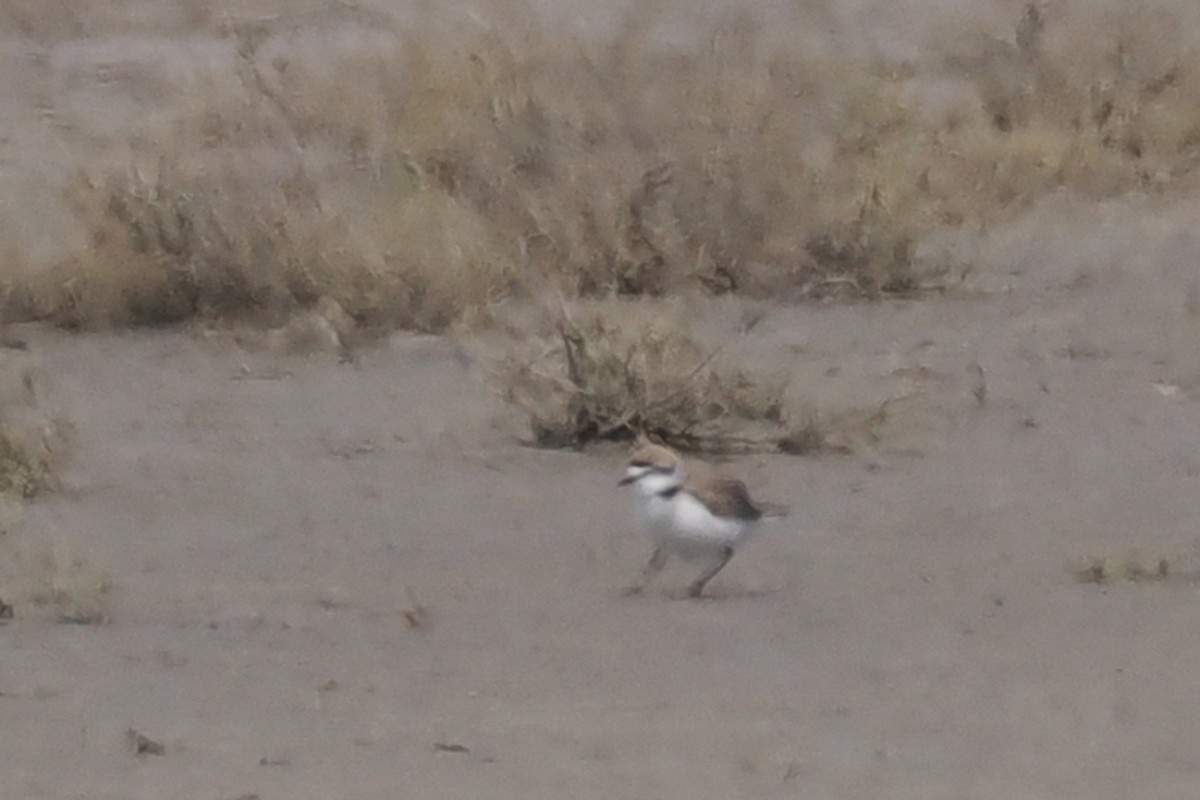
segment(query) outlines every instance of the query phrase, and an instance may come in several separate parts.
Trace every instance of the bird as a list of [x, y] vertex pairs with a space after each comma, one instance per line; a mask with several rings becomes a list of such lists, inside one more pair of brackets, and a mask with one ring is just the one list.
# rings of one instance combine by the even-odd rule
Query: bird
[[663, 445], [645, 443], [632, 454], [618, 485], [634, 487], [638, 495], [635, 509], [654, 541], [654, 549], [648, 562], [635, 582], [625, 590], [627, 594], [639, 594], [666, 565], [672, 555], [687, 561], [705, 561], [708, 565], [704, 572], [688, 586], [687, 595], [693, 598], [701, 598], [706, 586], [729, 562], [764, 518], [784, 516], [785, 508], [754, 502], [742, 480], [714, 475], [689, 475], [679, 454]]

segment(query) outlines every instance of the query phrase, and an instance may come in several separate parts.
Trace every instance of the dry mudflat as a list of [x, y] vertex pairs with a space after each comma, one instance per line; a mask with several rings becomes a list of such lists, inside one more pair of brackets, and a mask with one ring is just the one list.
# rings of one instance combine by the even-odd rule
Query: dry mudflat
[[[56, 624], [50, 608], [26, 603], [6, 627], [0, 693], [0, 792], [9, 797], [662, 797], [753, 796], [1042, 798], [1192, 797], [1199, 776], [1195, 672], [1200, 459], [1194, 314], [1186, 286], [1200, 248], [1187, 213], [1141, 202], [1078, 210], [1056, 206], [978, 246], [978, 273], [960, 289], [934, 300], [774, 309], [737, 347], [788, 375], [824, 409], [849, 408], [871, 394], [895, 398], [876, 440], [847, 455], [745, 457], [734, 462], [759, 495], [791, 503], [793, 516], [768, 530], [714, 582], [711, 601], [677, 600], [685, 575], [672, 574], [650, 595], [630, 600], [618, 592], [647, 554], [615, 483], [621, 452], [541, 452], [520, 444], [524, 421], [495, 397], [479, 367], [452, 340], [398, 335], [342, 364], [333, 356], [292, 357], [242, 351], [223, 337], [154, 332], [76, 335], [20, 330], [77, 430], [61, 489], [28, 507], [23, 523], [0, 540], [14, 591], [48, 577], [86, 596], [88, 573], [111, 585], [102, 599], [107, 624]], [[1169, 561], [1167, 579], [1080, 583], [1071, 570], [1090, 559]], [[736, 302], [697, 306], [716, 334], [746, 313]], [[133, 729], [164, 745], [162, 754], [133, 755], [126, 732]]]

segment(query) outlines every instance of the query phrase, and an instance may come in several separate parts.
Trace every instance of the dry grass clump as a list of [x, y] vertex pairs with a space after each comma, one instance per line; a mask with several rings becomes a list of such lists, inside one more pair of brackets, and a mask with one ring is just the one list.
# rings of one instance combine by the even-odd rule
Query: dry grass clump
[[[615, 38], [591, 39], [534, 22], [506, 31], [426, 21], [408, 27], [348, 6], [330, 42], [295, 19], [224, 20], [216, 26], [231, 44], [229, 72], [198, 75], [172, 113], [158, 113], [133, 142], [134, 160], [160, 166], [104, 172], [74, 187], [74, 208], [93, 239], [88, 253], [16, 285], [10, 304], [18, 311], [75, 324], [171, 323], [197, 316], [259, 315], [271, 322], [330, 297], [361, 325], [435, 330], [487, 311], [497, 298], [557, 289], [569, 296], [668, 295], [684, 289], [795, 299], [839, 290], [859, 297], [911, 291], [937, 280], [939, 265], [924, 263], [919, 245], [938, 228], [988, 225], [1061, 188], [1096, 197], [1152, 186], [1163, 189], [1194, 170], [1200, 150], [1200, 59], [1178, 39], [1165, 12], [1045, 19], [1034, 4], [1015, 22], [1011, 39], [946, 37], [962, 46], [925, 65], [863, 63], [768, 47], [761, 32], [743, 19], [722, 28], [702, 47], [670, 47], [654, 39], [654, 4], [632, 14]], [[954, 83], [960, 100], [937, 114], [923, 104], [930, 80]]]
[[35, 605], [53, 610], [57, 622], [72, 624], [106, 624], [110, 619], [111, 595], [113, 581], [110, 572], [95, 561], [62, 542], [58, 542], [52, 547], [46, 548], [32, 557], [26, 567], [36, 582], [28, 593], [30, 601]]
[[1122, 556], [1104, 557], [1089, 557], [1076, 560], [1068, 566], [1078, 582], [1105, 585], [1129, 583], [1160, 583], [1165, 582], [1195, 584], [1200, 580], [1200, 570], [1196, 569], [1195, 559], [1184, 556], [1159, 557], [1149, 557], [1133, 549]]
[[[963, 125], [944, 150], [947, 158], [960, 164], [960, 191], [978, 194], [977, 201], [996, 206], [1022, 206], [1049, 190], [1064, 188], [1092, 197], [1105, 197], [1136, 189], [1164, 189], [1200, 165], [1200, 50], [1184, 39], [1185, 29], [1170, 11], [1141, 9], [1109, 12], [1083, 12], [1047, 19], [1039, 3], [1029, 2], [1017, 24], [1012, 42], [981, 37], [954, 40], [960, 43], [945, 56], [946, 66], [969, 81], [979, 99], [983, 116], [972, 125]], [[943, 177], [931, 173], [932, 188], [978, 216], [986, 212], [950, 190]]]
[[[534, 443], [545, 447], [577, 447], [603, 440], [624, 441], [647, 435], [681, 449], [717, 452], [777, 449], [811, 435], [815, 427], [809, 424], [793, 430], [784, 403], [784, 385], [759, 376], [751, 376], [721, 360], [719, 351], [706, 351], [676, 321], [620, 322], [598, 313], [585, 320], [562, 319], [557, 326], [558, 342], [540, 341], [541, 349], [524, 358], [509, 357], [499, 376], [506, 398], [528, 412]], [[820, 446], [819, 438], [809, 443]]]
[[109, 621], [112, 584], [111, 573], [94, 560], [60, 540], [48, 545], [45, 531], [39, 531], [36, 540], [26, 531], [20, 531], [19, 507], [8, 496], [0, 495], [0, 509], [4, 515], [0, 538], [0, 621], [14, 617], [38, 616], [59, 622], [75, 624], [101, 624]]
[[56, 472], [66, 454], [74, 429], [59, 410], [54, 408], [48, 380], [29, 354], [14, 349], [20, 342], [12, 337], [0, 351], [0, 619], [13, 615], [12, 603], [27, 596], [33, 602], [53, 606], [58, 614], [73, 621], [96, 621], [107, 615], [102, 596], [107, 593], [107, 578], [99, 577], [93, 566], [59, 548], [36, 559], [28, 559], [17, 534], [24, 521], [24, 502], [44, 491], [57, 487]]
[[[897, 102], [898, 88], [861, 65], [808, 63], [802, 56], [768, 53], [751, 25], [736, 24], [717, 33], [707, 48], [680, 52], [652, 42], [653, 11], [631, 17], [613, 42], [588, 41], [533, 27], [513, 37], [490, 31], [473, 37], [434, 31], [404, 38], [395, 69], [384, 71], [355, 53], [343, 69], [365, 76], [348, 94], [335, 66], [314, 74], [292, 64], [278, 94], [295, 98], [297, 126], [338, 137], [364, 168], [386, 181], [419, 179], [450, 198], [491, 232], [498, 263], [511, 266], [514, 292], [549, 283], [571, 296], [664, 295], [689, 287], [762, 296], [784, 291], [799, 296], [830, 275], [848, 276], [869, 294], [911, 286], [912, 247], [928, 221], [910, 213], [897, 188], [916, 179], [913, 169], [884, 164], [896, 152], [907, 151], [917, 117]], [[826, 136], [837, 140], [831, 164], [810, 145]], [[338, 124], [331, 128], [325, 106], [336, 95]], [[866, 139], [905, 138], [886, 150]]]
[[[536, 30], [519, 34], [376, 30], [361, 48], [337, 51], [318, 61], [292, 51], [287, 29], [233, 25], [236, 82], [197, 79], [180, 119], [137, 138], [133, 167], [81, 178], [72, 189], [72, 205], [91, 237], [90, 251], [16, 286], [11, 311], [77, 325], [173, 323], [196, 316], [264, 315], [271, 321], [328, 295], [362, 324], [435, 330], [486, 309], [498, 297], [556, 287], [571, 296], [663, 295], [689, 286], [719, 292], [803, 294], [834, 273], [868, 293], [906, 287], [917, 230], [882, 180], [860, 181], [875, 153], [855, 132], [824, 175], [805, 151], [807, 136], [876, 123], [819, 119], [835, 88], [823, 86], [824, 74], [794, 57], [778, 58], [759, 52], [752, 29], [731, 30], [695, 54], [663, 51], [632, 21], [617, 43], [586, 42]], [[848, 114], [872, 107], [869, 87]]]
[[70, 327], [173, 324], [196, 318], [246, 319], [269, 325], [279, 324], [295, 312], [318, 307], [323, 300], [336, 302], [362, 327], [440, 330], [471, 308], [485, 307], [504, 278], [504, 269], [493, 269], [482, 237], [469, 219], [458, 225], [452, 199], [418, 190], [388, 208], [395, 216], [386, 232], [369, 242], [342, 217], [325, 214], [312, 181], [301, 168], [282, 185], [256, 186], [244, 180], [232, 162], [223, 172], [179, 176], [167, 167], [151, 178], [135, 172], [93, 180], [81, 175], [72, 188], [72, 205], [91, 230], [91, 251], [19, 284], [10, 297], [10, 312], [17, 316], [47, 318]]
[[10, 431], [0, 427], [0, 495], [5, 495], [23, 498], [31, 498], [50, 483], [51, 472], [47, 458]]
[[0, 349], [0, 501], [32, 498], [41, 491], [55, 485], [55, 466], [65, 453], [73, 429], [63, 414], [50, 405], [49, 391], [44, 375], [25, 354]]

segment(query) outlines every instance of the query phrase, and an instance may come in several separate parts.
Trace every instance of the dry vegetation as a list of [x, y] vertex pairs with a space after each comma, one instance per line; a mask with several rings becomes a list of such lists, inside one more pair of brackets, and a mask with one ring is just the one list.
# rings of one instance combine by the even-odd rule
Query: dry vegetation
[[49, 470], [46, 462], [18, 437], [5, 430], [0, 430], [0, 495], [10, 495], [25, 498], [33, 497], [45, 484]]
[[110, 619], [109, 612], [113, 582], [110, 572], [91, 558], [60, 541], [30, 557], [25, 567], [34, 581], [26, 595], [33, 605], [51, 610], [57, 622], [71, 624], [106, 624]]
[[[51, 406], [46, 378], [26, 354], [0, 348], [0, 503], [31, 498], [55, 484], [55, 466], [65, 454], [72, 429], [62, 412]], [[5, 528], [0, 521], [0, 534]]]
[[16, 532], [6, 531], [0, 541], [0, 605], [7, 606], [9, 617], [36, 617], [68, 624], [104, 624], [110, 620], [110, 608], [113, 579], [109, 570], [83, 551], [71, 545], [62, 537], [42, 529], [37, 531]]
[[[135, 139], [130, 168], [81, 177], [72, 190], [72, 205], [93, 236], [89, 252], [14, 286], [12, 311], [77, 325], [173, 323], [198, 316], [278, 318], [330, 296], [364, 327], [436, 329], [487, 312], [497, 298], [555, 287], [573, 296], [666, 294], [688, 289], [800, 298], [837, 289], [867, 296], [918, 289], [945, 266], [922, 258], [920, 243], [936, 228], [987, 225], [1060, 188], [1095, 196], [1168, 186], [1193, 171], [1200, 146], [1200, 61], [1177, 41], [1168, 18], [1149, 15], [1045, 23], [1032, 5], [1008, 39], [967, 39], [935, 65], [876, 65], [822, 61], [766, 47], [752, 24], [729, 24], [702, 50], [671, 50], [652, 42], [653, 12], [634, 16], [611, 43], [585, 41], [533, 26], [516, 33], [451, 31], [434, 23], [404, 31], [377, 19], [360, 45], [315, 61], [290, 45], [300, 34], [284, 25], [202, 17], [231, 43], [230, 76], [197, 75], [188, 113]], [[960, 100], [933, 114], [920, 101], [930, 76], [955, 79]]]
[[681, 449], [719, 452], [788, 448], [795, 452], [822, 446], [814, 418], [794, 423], [784, 401], [785, 383], [747, 374], [722, 357], [721, 349], [705, 350], [689, 333], [686, 319], [671, 313], [639, 314], [637, 306], [620, 310], [612, 308], [583, 315], [563, 314], [556, 325], [555, 339], [532, 338], [528, 347], [516, 348], [504, 361], [498, 378], [507, 399], [529, 412], [534, 444], [553, 447], [576, 447], [600, 440], [631, 440], [644, 434]]
[[75, 622], [94, 622], [106, 617], [104, 600], [108, 587], [108, 578], [82, 558], [59, 548], [36, 558], [28, 558], [19, 532], [24, 520], [23, 503], [57, 484], [57, 471], [67, 451], [74, 430], [62, 411], [54, 406], [46, 377], [28, 354], [12, 349], [18, 343], [11, 339], [0, 348], [0, 623], [16, 614], [14, 607], [29, 603], [52, 607], [60, 618]]
[[1083, 558], [1070, 565], [1070, 570], [1079, 582], [1106, 585], [1147, 582], [1157, 583], [1168, 582], [1183, 583], [1194, 585], [1200, 580], [1200, 572], [1196, 568], [1196, 560], [1194, 556], [1149, 557], [1133, 549], [1121, 556]]
[[[432, 331], [489, 320], [500, 299], [558, 292], [569, 298], [727, 292], [792, 300], [833, 295], [871, 298], [944, 286], [955, 266], [921, 248], [935, 231], [984, 228], [1057, 189], [1103, 198], [1135, 190], [1167, 191], [1192, 173], [1200, 153], [1200, 58], [1180, 40], [1169, 16], [1130, 12], [1108, 17], [1076, 12], [1047, 22], [1031, 3], [1006, 38], [950, 36], [940, 55], [916, 65], [833, 60], [768, 46], [756, 26], [740, 19], [716, 32], [704, 48], [670, 48], [654, 40], [654, 6], [632, 15], [612, 40], [598, 41], [532, 24], [506, 31], [426, 22], [407, 27], [358, 11], [356, 43], [314, 56], [297, 19], [244, 21], [182, 3], [182, 23], [226, 43], [227, 71], [197, 73], [186, 87], [162, 87], [145, 75], [149, 90], [183, 89], [188, 99], [175, 118], [150, 121], [129, 143], [127, 165], [82, 173], [69, 189], [70, 205], [91, 236], [89, 250], [55, 265], [10, 270], [7, 313], [83, 327], [239, 319], [274, 327], [325, 302], [365, 331], [405, 328]], [[708, 368], [689, 378], [691, 409], [667, 408], [675, 394], [645, 372], [687, 336], [643, 340], [636, 355], [602, 327], [564, 332], [577, 370], [590, 363], [596, 375], [564, 375], [579, 390], [552, 412], [532, 412], [543, 440], [579, 441], [632, 428], [670, 430], [683, 441], [718, 408], [731, 408], [743, 379], [729, 374], [712, 387]], [[29, 35], [55, 41], [88, 30], [84, 11], [63, 10], [76, 24], [46, 26], [30, 4], [14, 4], [8, 23]], [[930, 86], [953, 85], [952, 102], [929, 103]]]

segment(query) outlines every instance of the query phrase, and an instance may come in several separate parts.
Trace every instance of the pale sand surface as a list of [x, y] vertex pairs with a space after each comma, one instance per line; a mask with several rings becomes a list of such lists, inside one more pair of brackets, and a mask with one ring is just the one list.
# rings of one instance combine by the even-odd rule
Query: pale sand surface
[[[0, 690], [0, 793], [12, 797], [692, 797], [747, 796], [1057, 798], [1190, 797], [1198, 780], [1197, 591], [1185, 575], [1161, 584], [1082, 585], [1066, 569], [1073, 559], [1138, 549], [1183, 569], [1196, 560], [1199, 503], [1194, 351], [1174, 353], [1196, 328], [1166, 279], [1200, 252], [1182, 217], [1116, 206], [1029, 224], [984, 249], [978, 288], [935, 301], [775, 310], [741, 346], [796, 376], [820, 375], [823, 407], [848, 406], [870, 389], [897, 394], [897, 378], [927, 368], [876, 446], [849, 456], [743, 458], [735, 462], [759, 495], [792, 503], [794, 516], [766, 532], [713, 583], [714, 601], [680, 601], [681, 572], [639, 600], [619, 596], [647, 553], [615, 485], [621, 453], [538, 452], [516, 443], [522, 427], [448, 340], [399, 336], [343, 365], [331, 357], [285, 359], [182, 333], [89, 335], [25, 332], [79, 428], [63, 491], [31, 506], [24, 526], [0, 542], [11, 550], [62, 542], [112, 573], [111, 625], [55, 625], [36, 607], [7, 627]], [[132, 757], [123, 737], [130, 726], [167, 744], [165, 756]], [[406, 584], [430, 613], [425, 628], [408, 629]], [[973, 362], [988, 374], [988, 399], [981, 406], [970, 392]], [[707, 308], [714, 329], [738, 310], [720, 302]], [[437, 743], [465, 745], [470, 753], [438, 752]]]

